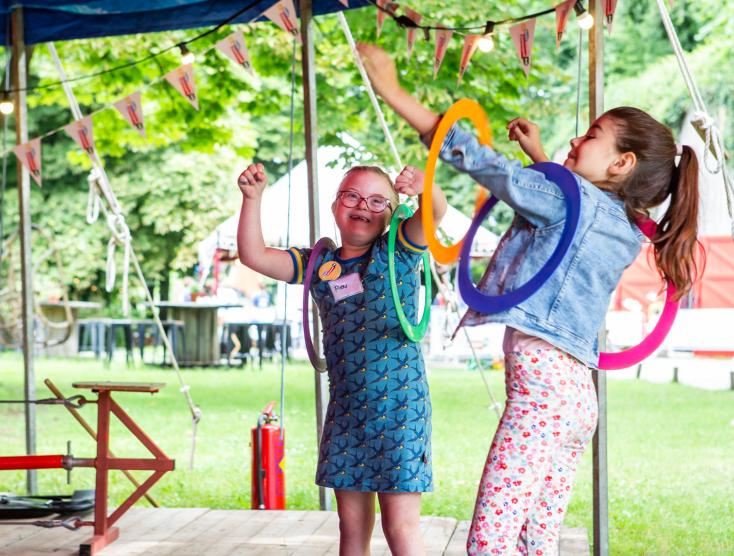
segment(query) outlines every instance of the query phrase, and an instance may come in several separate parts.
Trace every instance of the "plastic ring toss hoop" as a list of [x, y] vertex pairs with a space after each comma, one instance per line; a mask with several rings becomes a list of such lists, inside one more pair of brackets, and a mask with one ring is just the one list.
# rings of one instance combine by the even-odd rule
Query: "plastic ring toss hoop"
[[[662, 343], [671, 329], [679, 308], [679, 302], [673, 301], [676, 289], [672, 282], [668, 281], [667, 286], [666, 299], [663, 310], [654, 329], [637, 345], [620, 352], [600, 352], [598, 368], [602, 370], [616, 370], [634, 366], [652, 354]], [[657, 227], [653, 220], [648, 220], [640, 225], [642, 231], [650, 240], [654, 236]]]
[[311, 283], [315, 265], [321, 254], [328, 250], [335, 250], [335, 243], [328, 237], [323, 237], [316, 242], [309, 257], [309, 260], [304, 273], [303, 292], [303, 320], [304, 340], [309, 359], [314, 368], [321, 373], [327, 371], [326, 360], [317, 356], [311, 337], [310, 322], [308, 317], [309, 313], [309, 299]]
[[392, 297], [398, 319], [405, 334], [411, 341], [418, 342], [424, 337], [429, 323], [431, 298], [431, 286], [430, 259], [427, 252], [423, 252], [423, 265], [425, 277], [425, 300], [423, 314], [418, 324], [414, 325], [408, 320], [402, 307], [397, 284], [395, 268], [395, 247], [397, 231], [400, 222], [412, 216], [413, 212], [407, 205], [401, 204], [396, 209], [392, 217], [388, 237], [388, 278]]
[[[432, 189], [434, 181], [435, 168], [444, 139], [453, 124], [463, 117], [470, 119], [479, 133], [479, 140], [483, 145], [491, 146], [492, 138], [488, 120], [486, 115], [479, 104], [469, 99], [460, 99], [451, 106], [440, 121], [433, 138], [430, 148], [425, 170], [424, 188], [422, 195], [422, 207], [432, 207]], [[464, 239], [450, 246], [443, 246], [436, 236], [435, 222], [431, 210], [423, 210], [422, 215], [422, 224], [427, 245], [436, 261], [443, 264], [450, 264], [458, 258], [461, 245]], [[479, 190], [475, 204], [475, 212], [487, 197], [487, 192], [483, 189]]]
[[561, 165], [549, 161], [530, 165], [529, 168], [543, 173], [547, 179], [554, 182], [564, 195], [566, 213], [561, 237], [555, 249], [548, 260], [534, 276], [521, 286], [510, 292], [501, 295], [493, 296], [484, 294], [472, 283], [470, 269], [470, 252], [473, 239], [481, 223], [499, 199], [491, 196], [484, 204], [474, 218], [464, 240], [461, 250], [458, 273], [458, 283], [461, 296], [472, 309], [482, 313], [494, 313], [504, 311], [520, 303], [535, 293], [549, 278], [557, 268], [568, 251], [576, 231], [580, 215], [580, 192], [578, 184], [572, 173]]

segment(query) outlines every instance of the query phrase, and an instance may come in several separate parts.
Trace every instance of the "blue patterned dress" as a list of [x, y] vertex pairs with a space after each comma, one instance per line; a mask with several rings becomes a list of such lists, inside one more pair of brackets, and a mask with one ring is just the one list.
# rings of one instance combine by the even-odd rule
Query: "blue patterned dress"
[[[323, 341], [329, 377], [329, 401], [320, 445], [316, 484], [336, 489], [370, 492], [432, 492], [431, 443], [431, 406], [423, 359], [419, 345], [407, 339], [398, 321], [388, 285], [387, 238], [386, 234], [375, 241], [370, 251], [359, 257], [343, 260], [338, 257], [339, 250], [324, 253], [322, 260], [316, 261], [311, 293], [319, 308], [323, 330]], [[404, 233], [402, 222], [397, 234], [395, 262], [399, 290], [406, 316], [415, 323], [420, 283], [418, 269], [424, 248], [412, 244]], [[342, 274], [359, 273], [364, 291], [336, 302], [327, 283], [319, 279], [318, 270], [323, 262], [336, 260], [342, 267]], [[291, 248], [290, 252], [294, 266], [294, 283], [301, 283], [311, 250]]]

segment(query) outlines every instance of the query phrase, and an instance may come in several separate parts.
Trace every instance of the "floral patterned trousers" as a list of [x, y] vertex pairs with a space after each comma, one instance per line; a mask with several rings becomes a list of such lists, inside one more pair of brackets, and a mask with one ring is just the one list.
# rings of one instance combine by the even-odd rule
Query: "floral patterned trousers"
[[487, 458], [477, 496], [473, 519], [467, 543], [468, 554], [527, 555], [539, 556], [558, 554], [560, 527], [570, 499], [577, 464], [593, 435], [596, 426], [598, 404], [589, 368], [574, 358], [548, 344], [548, 349], [531, 349], [507, 352], [505, 358], [506, 406]]

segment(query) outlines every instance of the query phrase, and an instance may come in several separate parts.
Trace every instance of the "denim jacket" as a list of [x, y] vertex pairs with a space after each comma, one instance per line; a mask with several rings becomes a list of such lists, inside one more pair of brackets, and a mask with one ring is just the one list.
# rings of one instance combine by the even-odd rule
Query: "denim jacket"
[[[544, 340], [592, 367], [597, 367], [599, 356], [597, 333], [603, 323], [612, 294], [624, 270], [634, 261], [640, 250], [644, 237], [639, 228], [628, 219], [622, 200], [615, 194], [601, 190], [580, 176], [574, 174], [580, 186], [581, 204], [579, 224], [570, 248], [557, 269], [539, 290], [523, 302], [509, 310], [494, 314], [480, 314], [470, 308], [459, 325], [475, 325], [489, 322], [502, 323]], [[474, 136], [454, 125], [445, 138], [440, 155], [442, 160], [465, 172], [514, 210], [516, 214], [511, 226], [502, 238], [479, 284], [480, 290], [489, 295], [498, 295], [515, 289], [531, 279], [549, 258], [559, 241], [564, 226], [565, 206], [562, 193], [554, 183], [546, 179], [542, 173], [522, 167], [519, 161], [510, 161], [487, 146], [479, 144]]]

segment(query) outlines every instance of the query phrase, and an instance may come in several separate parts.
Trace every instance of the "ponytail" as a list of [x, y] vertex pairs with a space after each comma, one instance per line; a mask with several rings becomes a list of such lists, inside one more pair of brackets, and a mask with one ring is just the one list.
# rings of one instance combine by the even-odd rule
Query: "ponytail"
[[656, 265], [663, 275], [674, 284], [677, 290], [676, 300], [685, 295], [690, 289], [698, 274], [698, 270], [695, 258], [696, 250], [699, 243], [697, 237], [697, 227], [699, 200], [698, 179], [698, 163], [696, 155], [690, 146], [684, 145], [678, 166], [672, 173], [670, 185], [670, 203], [658, 226], [657, 231], [652, 241], [654, 248]]
[[[672, 282], [676, 289], [675, 299], [679, 299], [688, 293], [699, 273], [695, 258], [698, 245], [697, 226], [699, 201], [698, 178], [698, 161], [695, 153], [689, 146], [677, 147], [670, 130], [643, 111], [630, 107], [619, 107], [606, 112], [605, 116], [612, 118], [616, 125], [616, 148], [620, 153], [633, 152], [637, 160], [634, 170], [619, 186], [617, 192], [624, 202], [629, 217], [634, 220], [641, 214], [648, 214], [650, 209], [661, 204], [669, 197], [670, 203], [652, 239], [654, 247], [656, 265], [664, 278]], [[681, 159], [676, 167], [675, 159], [679, 154]]]

